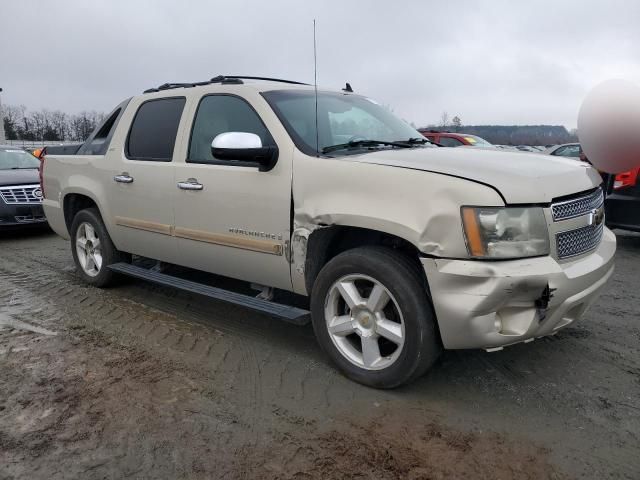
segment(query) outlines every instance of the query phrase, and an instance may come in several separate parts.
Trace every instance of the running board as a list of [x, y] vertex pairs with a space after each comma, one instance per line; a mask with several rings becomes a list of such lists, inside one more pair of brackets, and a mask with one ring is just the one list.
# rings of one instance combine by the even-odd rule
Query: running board
[[257, 298], [247, 295], [191, 281], [133, 265], [128, 263], [117, 263], [107, 266], [111, 271], [141, 279], [165, 286], [175, 288], [244, 307], [299, 325], [305, 325], [310, 321], [309, 311], [292, 306], [280, 304]]

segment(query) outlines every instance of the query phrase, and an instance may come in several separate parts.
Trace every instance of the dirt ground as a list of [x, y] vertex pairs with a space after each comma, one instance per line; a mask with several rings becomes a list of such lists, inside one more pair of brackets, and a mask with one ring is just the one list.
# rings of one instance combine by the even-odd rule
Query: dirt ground
[[50, 233], [0, 235], [0, 479], [209, 478], [271, 478], [294, 479], [347, 478], [377, 479], [522, 478], [640, 478], [640, 235], [620, 235], [616, 272], [600, 300], [581, 322], [552, 337], [491, 354], [480, 351], [447, 351], [434, 369], [418, 382], [397, 391], [377, 391], [356, 384], [339, 375], [320, 353], [309, 327], [296, 327], [225, 304], [136, 281], [106, 291], [87, 287], [76, 278], [68, 243]]

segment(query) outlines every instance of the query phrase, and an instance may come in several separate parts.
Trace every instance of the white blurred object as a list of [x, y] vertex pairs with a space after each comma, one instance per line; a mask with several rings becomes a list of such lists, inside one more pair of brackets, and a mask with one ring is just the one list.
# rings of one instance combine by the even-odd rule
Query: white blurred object
[[580, 142], [583, 150], [589, 161], [602, 172], [617, 173], [630, 170], [640, 165], [640, 86], [636, 83], [624, 80], [617, 79], [606, 81], [598, 85], [588, 93], [583, 102], [578, 115], [578, 129]]
[[[0, 144], [2, 144], [6, 141], [5, 137], [4, 124], [4, 118], [2, 112], [2, 106], [1, 97], [0, 99]], [[2, 88], [0, 88], [0, 93], [2, 92]]]

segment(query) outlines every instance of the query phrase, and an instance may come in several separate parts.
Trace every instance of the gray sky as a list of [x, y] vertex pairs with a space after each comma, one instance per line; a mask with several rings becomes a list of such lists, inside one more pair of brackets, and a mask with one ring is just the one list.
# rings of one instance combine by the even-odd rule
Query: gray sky
[[640, 1], [503, 1], [469, 2], [377, 0], [373, 1], [241, 1], [184, 0], [158, 1], [119, 0], [89, 1], [0, 0], [0, 81], [3, 103], [25, 105], [30, 109], [59, 109], [72, 113], [84, 110], [108, 111], [125, 98], [162, 83], [205, 80], [219, 74], [271, 76], [313, 82], [312, 18], [317, 19], [319, 85], [338, 89], [348, 80], [356, 91], [391, 106], [399, 116], [420, 126], [438, 122], [443, 111], [460, 116], [464, 124], [561, 124], [575, 128], [578, 109], [587, 90], [609, 77], [640, 81]]

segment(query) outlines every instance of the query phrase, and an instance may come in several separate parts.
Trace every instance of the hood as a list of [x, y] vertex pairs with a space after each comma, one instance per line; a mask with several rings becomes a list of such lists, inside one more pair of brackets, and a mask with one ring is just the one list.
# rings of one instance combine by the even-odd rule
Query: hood
[[350, 156], [345, 158], [354, 161], [427, 171], [464, 178], [488, 185], [498, 190], [508, 204], [539, 203], [549, 203], [555, 198], [564, 196], [591, 189], [601, 184], [602, 180], [597, 170], [583, 162], [540, 154], [478, 149], [448, 148], [435, 147], [376, 151], [361, 155]]
[[38, 169], [25, 169], [23, 170], [0, 170], [0, 186], [29, 184], [39, 184], [39, 178]]

